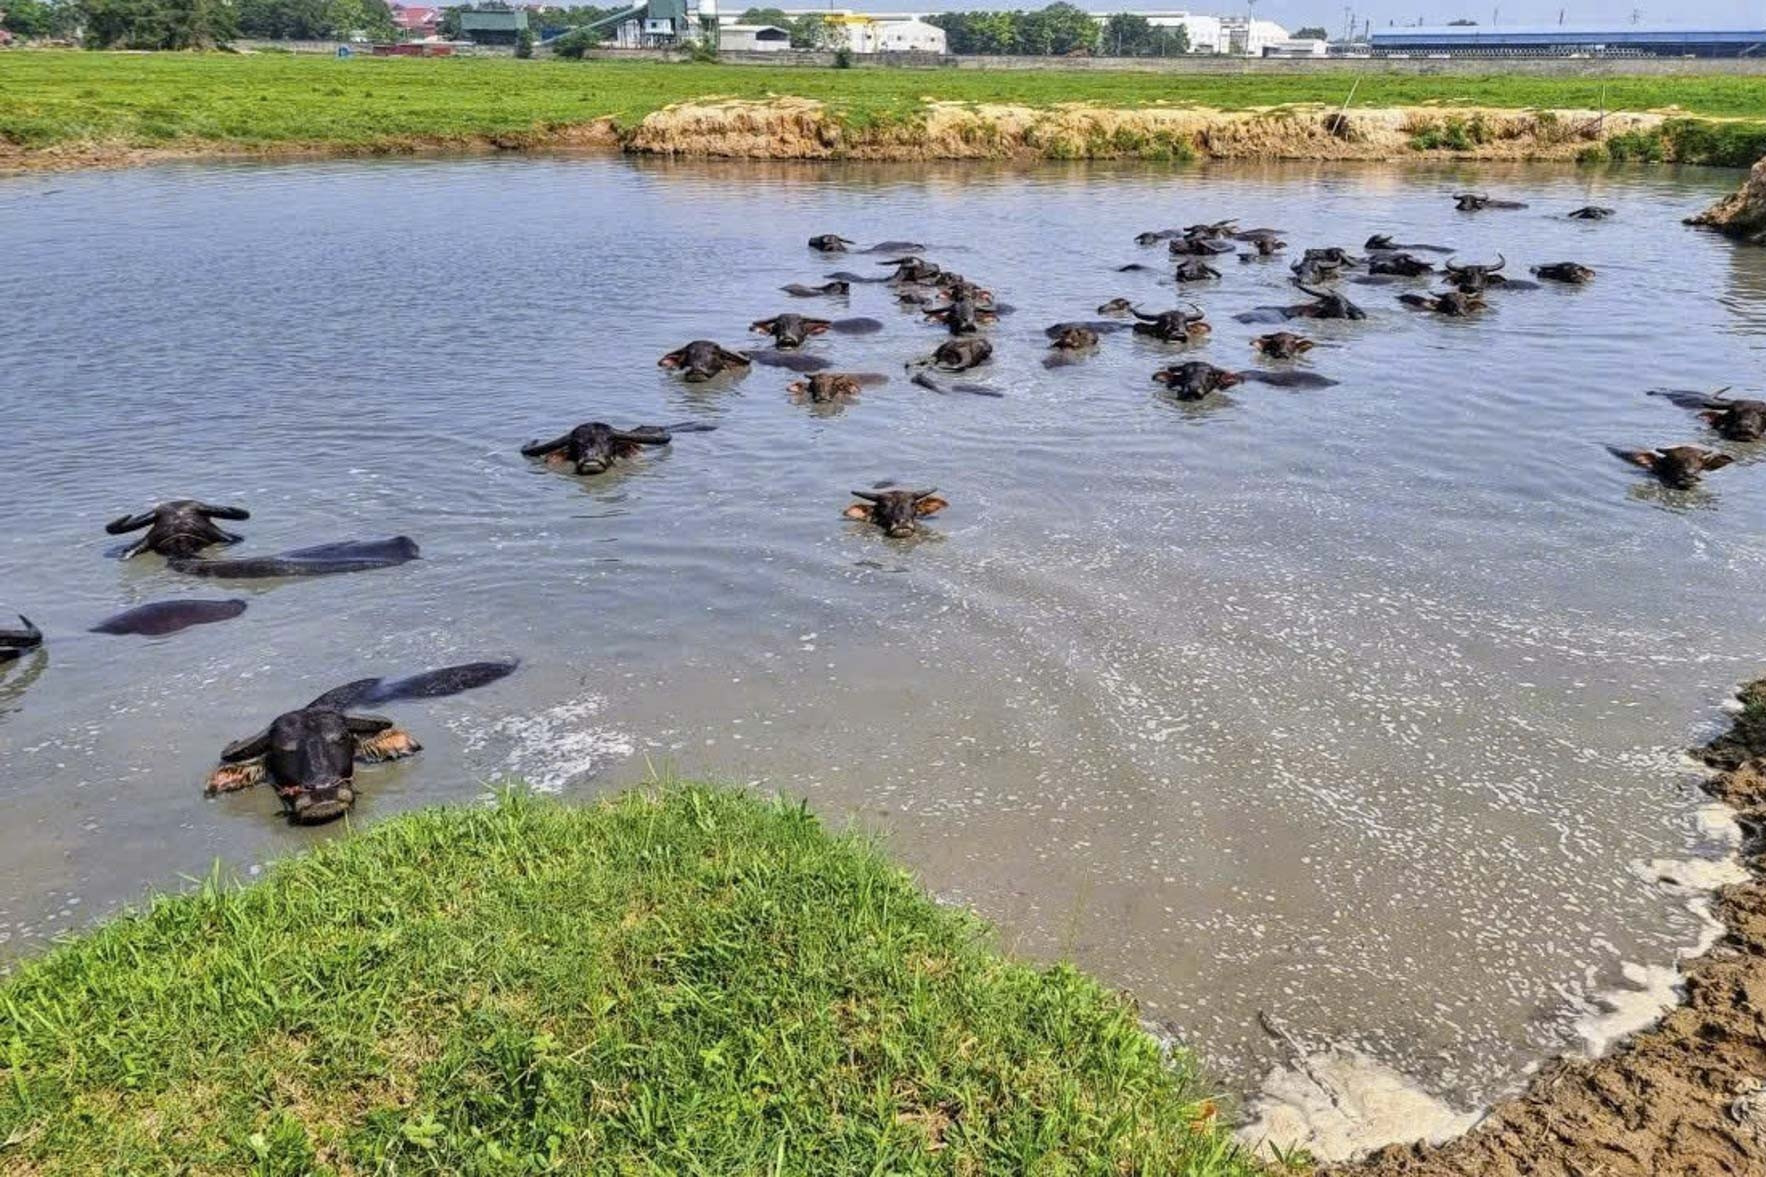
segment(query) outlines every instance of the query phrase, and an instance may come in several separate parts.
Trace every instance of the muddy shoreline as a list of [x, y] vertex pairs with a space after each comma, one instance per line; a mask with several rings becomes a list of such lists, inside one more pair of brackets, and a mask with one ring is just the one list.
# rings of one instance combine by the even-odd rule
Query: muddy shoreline
[[1685, 999], [1659, 1021], [1597, 1059], [1558, 1059], [1546, 1064], [1521, 1093], [1498, 1103], [1466, 1134], [1440, 1145], [1391, 1145], [1361, 1160], [1320, 1170], [1334, 1177], [1643, 1177], [1671, 1173], [1688, 1177], [1721, 1177], [1766, 1171], [1766, 839], [1766, 680], [1758, 680], [1739, 692], [1740, 711], [1729, 731], [1693, 753], [1717, 772], [1702, 784], [1707, 793], [1730, 808], [1746, 836], [1739, 855], [1749, 877], [1716, 892], [1711, 912], [1725, 933], [1711, 950], [1681, 968]]
[[916, 161], [945, 160], [1144, 159], [1375, 161], [1434, 159], [1462, 161], [1572, 160], [1618, 136], [1654, 133], [1669, 116], [1652, 113], [1414, 106], [1339, 111], [1316, 105], [1233, 111], [1188, 106], [1113, 108], [1071, 103], [1048, 107], [933, 102], [912, 118], [853, 125], [819, 101], [778, 97], [764, 102], [714, 99], [677, 104], [652, 113], [628, 128], [607, 117], [549, 129], [464, 136], [394, 136], [361, 142], [247, 143], [191, 140], [162, 146], [86, 141], [39, 147], [0, 144], [0, 171], [55, 171], [123, 167], [202, 159], [283, 160], [562, 150], [621, 151], [635, 154], [740, 159]]

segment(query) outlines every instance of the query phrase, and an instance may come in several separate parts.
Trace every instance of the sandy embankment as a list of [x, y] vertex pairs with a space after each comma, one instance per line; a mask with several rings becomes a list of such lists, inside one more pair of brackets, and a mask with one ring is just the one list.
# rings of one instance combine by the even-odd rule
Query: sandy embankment
[[641, 154], [758, 159], [962, 160], [974, 159], [1187, 158], [1242, 160], [1379, 160], [1432, 158], [1480, 160], [1567, 159], [1614, 135], [1660, 126], [1662, 114], [1429, 107], [1357, 109], [1344, 114], [1325, 106], [1293, 106], [1233, 112], [1181, 105], [1120, 109], [1072, 103], [1051, 107], [933, 102], [907, 117], [849, 121], [816, 100], [782, 97], [762, 101], [710, 98], [666, 107], [623, 129], [607, 118], [551, 129], [464, 136], [405, 136], [355, 143], [307, 142], [264, 144], [194, 141], [152, 148], [92, 141], [39, 148], [0, 145], [0, 168], [51, 169], [115, 166], [193, 158], [303, 158], [516, 150], [621, 150]]
[[[1600, 1058], [1559, 1060], [1544, 1067], [1522, 1094], [1497, 1104], [1471, 1132], [1438, 1147], [1392, 1145], [1364, 1161], [1331, 1170], [1334, 1177], [1504, 1177], [1722, 1177], [1766, 1173], [1766, 847], [1759, 835], [1766, 827], [1766, 679], [1746, 687], [1733, 728], [1698, 754], [1718, 772], [1703, 787], [1731, 809], [1748, 838], [1741, 853], [1742, 880], [1718, 889], [1711, 909], [1722, 934], [1711, 950], [1682, 967], [1685, 1000], [1652, 1027], [1634, 1035]], [[1766, 179], [1766, 164], [1755, 168], [1754, 181]]]
[[1766, 157], [1753, 166], [1750, 175], [1738, 191], [1697, 216], [1688, 219], [1689, 224], [1710, 226], [1730, 236], [1761, 245], [1766, 245]]

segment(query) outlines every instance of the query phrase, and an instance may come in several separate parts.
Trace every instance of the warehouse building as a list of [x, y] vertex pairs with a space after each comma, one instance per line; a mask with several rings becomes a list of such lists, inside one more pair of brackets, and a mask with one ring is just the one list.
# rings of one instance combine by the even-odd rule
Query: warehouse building
[[1371, 51], [1375, 56], [1398, 57], [1733, 57], [1766, 56], [1766, 29], [1749, 31], [1667, 27], [1585, 28], [1556, 26], [1534, 27], [1447, 26], [1376, 29], [1371, 35]]

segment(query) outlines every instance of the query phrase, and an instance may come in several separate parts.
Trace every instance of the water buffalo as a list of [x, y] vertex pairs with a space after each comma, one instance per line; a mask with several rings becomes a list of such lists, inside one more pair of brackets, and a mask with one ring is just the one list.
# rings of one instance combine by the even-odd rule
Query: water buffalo
[[926, 319], [942, 323], [953, 336], [977, 334], [982, 323], [992, 323], [997, 321], [997, 313], [984, 309], [973, 299], [965, 295], [954, 299], [944, 306], [928, 308], [924, 312]]
[[891, 538], [904, 538], [914, 535], [919, 529], [919, 519], [942, 511], [949, 505], [946, 500], [936, 497], [936, 487], [923, 490], [888, 489], [884, 490], [853, 490], [853, 497], [863, 500], [846, 507], [842, 514], [849, 519], [867, 521], [879, 527]]
[[397, 536], [384, 540], [344, 541], [288, 551], [274, 556], [234, 559], [177, 558], [167, 562], [170, 569], [185, 574], [215, 578], [249, 579], [320, 576], [391, 567], [420, 558], [418, 545], [407, 536]]
[[964, 337], [949, 340], [939, 346], [928, 361], [932, 365], [947, 371], [964, 371], [977, 367], [991, 359], [993, 348], [987, 339], [979, 337]]
[[1233, 246], [1212, 236], [1186, 236], [1171, 239], [1168, 245], [1168, 251], [1175, 256], [1209, 256], [1233, 252]]
[[1712, 393], [1677, 390], [1652, 390], [1649, 395], [1663, 397], [1680, 407], [1693, 410], [1723, 438], [1740, 442], [1754, 442], [1766, 437], [1766, 401], [1725, 397], [1726, 388]]
[[792, 283], [781, 287], [782, 291], [795, 297], [842, 296], [850, 294], [850, 282], [841, 280], [833, 280], [818, 286], [811, 286], [799, 283]]
[[1241, 322], [1266, 322], [1272, 317], [1279, 319], [1299, 318], [1361, 320], [1366, 318], [1366, 312], [1340, 293], [1315, 289], [1297, 278], [1292, 282], [1301, 292], [1313, 298], [1314, 302], [1285, 306], [1261, 306], [1252, 311], [1234, 316]]
[[809, 238], [808, 247], [819, 252], [830, 253], [845, 252], [854, 242], [834, 234], [823, 234]]
[[1192, 302], [1189, 310], [1177, 309], [1148, 315], [1131, 306], [1131, 313], [1137, 321], [1133, 326], [1133, 332], [1171, 343], [1187, 343], [1193, 339], [1210, 333], [1212, 328], [1205, 320], [1205, 312]]
[[753, 322], [750, 327], [751, 332], [773, 335], [775, 348], [790, 350], [801, 347], [809, 336], [823, 334], [830, 330], [833, 324], [830, 320], [809, 317], [793, 313], [786, 313], [774, 317]]
[[1412, 293], [1399, 295], [1400, 302], [1415, 309], [1433, 312], [1450, 317], [1467, 317], [1486, 308], [1482, 294], [1451, 291], [1437, 294], [1422, 294]]
[[1592, 268], [1573, 262], [1557, 262], [1532, 267], [1531, 272], [1540, 278], [1570, 284], [1585, 284], [1593, 278], [1596, 272]]
[[1185, 283], [1221, 278], [1221, 273], [1197, 257], [1188, 257], [1179, 262], [1175, 269], [1174, 278], [1177, 283]]
[[1507, 210], [1528, 208], [1527, 203], [1508, 200], [1494, 199], [1486, 194], [1460, 193], [1454, 195], [1455, 206], [1458, 211], [1474, 212], [1489, 209], [1502, 209]]
[[727, 370], [748, 367], [751, 361], [747, 354], [728, 350], [714, 342], [706, 340], [696, 340], [663, 356], [658, 362], [659, 367], [680, 370], [687, 382], [705, 382]]
[[887, 382], [887, 376], [873, 373], [818, 373], [805, 380], [796, 381], [787, 386], [787, 390], [795, 399], [815, 404], [828, 404], [854, 399], [863, 387], [879, 385]]
[[248, 604], [242, 599], [186, 599], [153, 602], [130, 609], [109, 618], [92, 627], [90, 632], [117, 635], [163, 636], [178, 632], [188, 627], [224, 621], [242, 615]]
[[1608, 447], [1610, 453], [1622, 460], [1646, 470], [1667, 486], [1674, 489], [1689, 489], [1699, 482], [1702, 474], [1723, 468], [1734, 461], [1733, 456], [1694, 445], [1676, 445], [1653, 450], [1630, 450]]
[[409, 757], [422, 749], [415, 739], [382, 716], [347, 714], [359, 704], [403, 698], [431, 698], [455, 693], [501, 679], [516, 668], [512, 661], [450, 667], [401, 680], [363, 679], [326, 693], [303, 708], [278, 715], [265, 730], [227, 746], [205, 784], [205, 796], [238, 791], [269, 780], [290, 820], [298, 824], [317, 824], [340, 817], [352, 807], [356, 796], [354, 765]]
[[1376, 234], [1369, 237], [1364, 244], [1365, 249], [1371, 251], [1417, 251], [1450, 254], [1454, 252], [1452, 247], [1426, 243], [1397, 243], [1388, 234]]
[[548, 441], [533, 440], [519, 450], [523, 456], [544, 458], [550, 466], [572, 466], [576, 474], [584, 476], [598, 475], [610, 469], [617, 460], [635, 455], [643, 446], [660, 446], [670, 444], [675, 433], [712, 431], [716, 425], [694, 422], [681, 422], [666, 426], [644, 425], [620, 429], [599, 421], [581, 423], [566, 433]]
[[1232, 240], [1254, 244], [1265, 241], [1273, 241], [1280, 245], [1279, 239], [1284, 235], [1284, 230], [1264, 227], [1247, 230], [1237, 230], [1230, 234]]
[[1184, 236], [1205, 239], [1217, 239], [1232, 236], [1236, 231], [1236, 219], [1230, 218], [1222, 221], [1195, 224], [1184, 227], [1181, 232]]
[[930, 282], [938, 278], [943, 271], [938, 265], [918, 256], [910, 255], [879, 263], [883, 265], [896, 267], [894, 271], [886, 280], [896, 282]]
[[1506, 258], [1499, 252], [1497, 264], [1482, 264], [1458, 265], [1450, 257], [1444, 264], [1447, 281], [1463, 293], [1480, 293], [1490, 286], [1508, 284], [1509, 280], [1501, 272], [1506, 266]]
[[1576, 209], [1565, 215], [1570, 219], [1589, 220], [1603, 220], [1614, 215], [1617, 211], [1611, 207], [1594, 206], [1590, 205]]
[[1166, 367], [1154, 373], [1151, 378], [1155, 382], [1163, 385], [1176, 400], [1195, 401], [1203, 399], [1215, 391], [1236, 386], [1244, 379], [1238, 374], [1201, 361], [1192, 361]]
[[1062, 351], [1076, 351], [1095, 347], [1099, 341], [1098, 331], [1090, 326], [1078, 323], [1058, 324], [1050, 330], [1050, 348]]
[[984, 385], [960, 382], [948, 385], [942, 384], [926, 372], [922, 371], [912, 377], [911, 382], [915, 385], [943, 395], [955, 392], [998, 398], [1003, 397], [1004, 393], [995, 388]]
[[1132, 308], [1132, 300], [1122, 297], [1118, 297], [1110, 300], [1097, 307], [1095, 313], [1103, 315], [1122, 315], [1130, 313]]
[[1175, 229], [1166, 229], [1157, 231], [1144, 231], [1136, 235], [1135, 242], [1143, 246], [1148, 246], [1179, 236], [1182, 231]]
[[0, 664], [20, 659], [26, 652], [40, 647], [43, 640], [42, 632], [21, 614], [17, 616], [23, 628], [15, 629], [5, 628], [0, 630]]
[[1286, 249], [1286, 242], [1272, 237], [1260, 237], [1253, 240], [1253, 250], [1239, 254], [1241, 262], [1248, 262], [1272, 257]]
[[1382, 252], [1371, 255], [1368, 260], [1368, 271], [1370, 275], [1386, 275], [1408, 277], [1413, 277], [1434, 273], [1433, 265], [1407, 252]]
[[1290, 332], [1280, 331], [1259, 336], [1251, 341], [1251, 346], [1262, 355], [1278, 359], [1293, 359], [1316, 346], [1314, 341]]
[[251, 518], [249, 512], [239, 507], [211, 505], [194, 500], [177, 500], [159, 504], [149, 511], [121, 517], [107, 524], [105, 529], [108, 534], [118, 535], [149, 527], [145, 536], [122, 553], [122, 558], [127, 559], [147, 550], [169, 557], [193, 556], [210, 545], [239, 543], [242, 537], [219, 528], [211, 521], [216, 518], [238, 521]]

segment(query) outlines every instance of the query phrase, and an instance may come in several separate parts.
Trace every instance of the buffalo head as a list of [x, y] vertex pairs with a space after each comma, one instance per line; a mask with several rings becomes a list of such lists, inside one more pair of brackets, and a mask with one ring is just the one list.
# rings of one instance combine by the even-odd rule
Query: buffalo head
[[1614, 455], [1653, 474], [1658, 480], [1673, 489], [1689, 489], [1698, 483], [1703, 474], [1723, 468], [1735, 460], [1730, 455], [1693, 445], [1677, 445], [1650, 450], [1625, 450], [1609, 447]]
[[948, 506], [947, 500], [936, 497], [935, 487], [924, 490], [906, 490], [896, 489], [877, 491], [853, 490], [852, 494], [862, 501], [848, 506], [843, 513], [848, 519], [870, 521], [892, 538], [904, 538], [914, 535], [919, 529], [919, 519], [934, 514]]
[[210, 777], [205, 791], [210, 794], [240, 790], [268, 778], [290, 819], [301, 824], [318, 824], [344, 815], [354, 803], [353, 769], [357, 760], [376, 761], [406, 757], [421, 749], [413, 738], [382, 717], [365, 715], [351, 716], [330, 708], [310, 707], [280, 715], [264, 731], [228, 746], [221, 755], [222, 764]]

